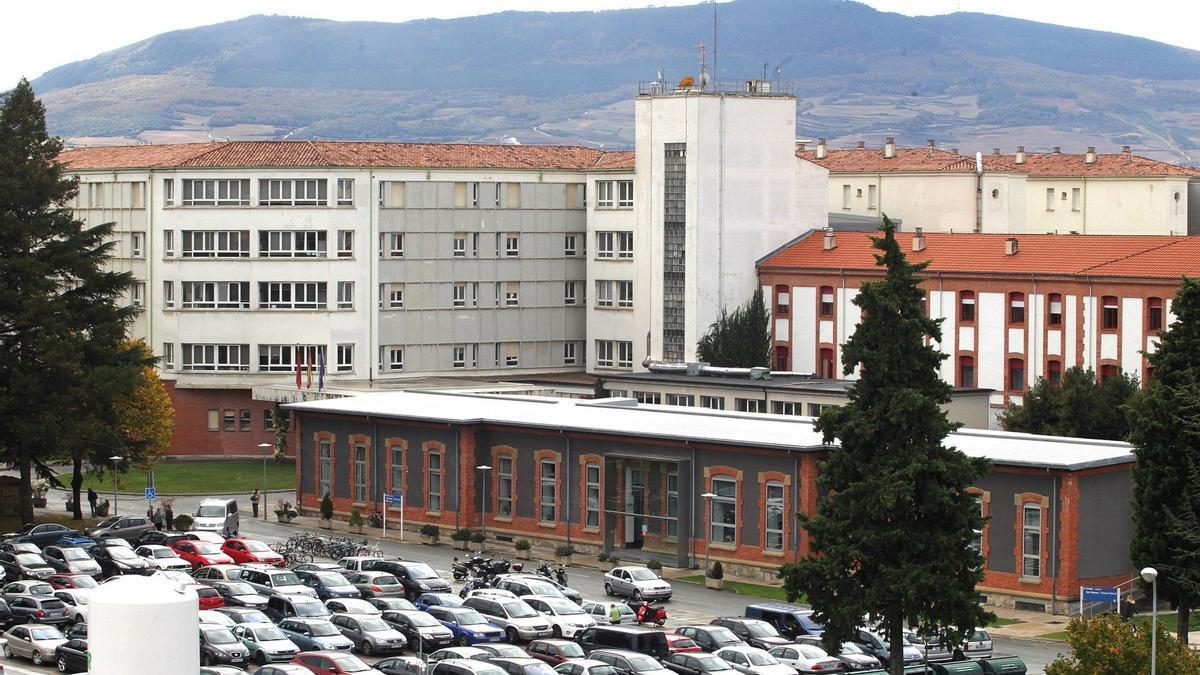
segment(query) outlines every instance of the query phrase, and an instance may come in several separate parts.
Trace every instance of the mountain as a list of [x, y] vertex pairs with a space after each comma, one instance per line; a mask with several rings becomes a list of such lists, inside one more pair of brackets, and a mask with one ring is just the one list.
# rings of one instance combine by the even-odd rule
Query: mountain
[[[615, 147], [632, 145], [632, 102], [639, 84], [662, 70], [670, 81], [698, 73], [697, 42], [712, 42], [712, 5], [591, 12], [507, 12], [467, 18], [396, 23], [342, 22], [266, 15], [168, 33], [50, 71], [35, 81], [56, 133], [84, 143], [190, 140], [212, 137], [579, 142]], [[779, 78], [798, 95], [798, 135], [843, 143], [892, 135], [904, 144], [923, 144], [926, 138], [967, 151], [1013, 146], [1111, 149], [1129, 143], [1141, 153], [1188, 163], [1200, 155], [1200, 53], [1133, 37], [974, 13], [912, 18], [846, 0], [736, 0], [719, 5], [719, 79]]]

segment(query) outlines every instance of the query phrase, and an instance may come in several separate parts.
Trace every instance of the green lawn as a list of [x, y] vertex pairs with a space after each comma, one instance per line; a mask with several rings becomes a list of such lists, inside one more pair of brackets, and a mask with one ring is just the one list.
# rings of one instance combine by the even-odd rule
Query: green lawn
[[[741, 595], [787, 602], [786, 594], [783, 588], [765, 585], [725, 580], [724, 589]], [[692, 583], [703, 584], [705, 578], [701, 575], [692, 575], [678, 578], [678, 580]], [[802, 603], [807, 601], [806, 596], [802, 596], [796, 601]]]
[[[1158, 616], [1158, 623], [1161, 628], [1170, 633], [1176, 633], [1178, 626], [1177, 613], [1173, 611], [1166, 613], [1160, 613]], [[1190, 617], [1189, 624], [1189, 629], [1194, 631], [1200, 628], [1200, 612], [1193, 612]], [[1141, 615], [1134, 618], [1133, 621], [1144, 625], [1148, 628], [1151, 622], [1151, 617], [1148, 615]]]
[[1068, 637], [1068, 632], [1064, 630], [1037, 636], [1044, 639], [1056, 640], [1061, 641], [1066, 641]]
[[[155, 486], [159, 494], [212, 493], [229, 493], [244, 492], [249, 493], [263, 485], [263, 460], [213, 460], [209, 461], [181, 461], [161, 462], [154, 469]], [[274, 490], [292, 489], [295, 485], [295, 465], [288, 462], [276, 463], [268, 460], [266, 464], [267, 472], [267, 489]], [[120, 475], [119, 489], [124, 492], [141, 492], [147, 485], [146, 475], [141, 472], [129, 472]], [[111, 476], [100, 477], [87, 475], [82, 490], [92, 487], [103, 496], [113, 490]]]
[[1000, 627], [1024, 623], [1022, 620], [999, 617], [995, 617], [997, 618], [989, 624], [989, 626]]

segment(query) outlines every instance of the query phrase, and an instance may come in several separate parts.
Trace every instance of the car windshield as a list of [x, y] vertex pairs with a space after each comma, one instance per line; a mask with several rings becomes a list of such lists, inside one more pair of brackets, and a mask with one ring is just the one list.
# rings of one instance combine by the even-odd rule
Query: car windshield
[[557, 646], [559, 655], [568, 658], [579, 658], [584, 657], [584, 653], [582, 647], [576, 643], [570, 642], [564, 642]]
[[207, 641], [212, 644], [229, 644], [236, 643], [237, 640], [230, 630], [226, 628], [221, 628], [217, 629], [205, 630], [205, 637]]
[[751, 664], [751, 665], [758, 666], [779, 665], [779, 661], [773, 656], [766, 652], [760, 651], [748, 651], [746, 655]]
[[243, 582], [232, 582], [226, 584], [225, 587], [230, 596], [240, 596], [255, 595], [256, 593], [255, 589], [248, 584]]
[[95, 529], [107, 528], [112, 526], [122, 517], [118, 516], [112, 516], [99, 522], [94, 528]]
[[423, 612], [413, 612], [405, 615], [413, 626], [420, 627], [438, 627], [442, 625], [439, 622], [431, 616]]
[[221, 505], [201, 505], [197, 511], [196, 516], [202, 518], [223, 518], [225, 515], [225, 507]]
[[390, 575], [382, 575], [374, 577], [370, 581], [370, 583], [379, 586], [392, 585], [396, 585], [400, 583], [397, 577]]
[[150, 551], [153, 557], [158, 559], [171, 558], [177, 557], [174, 552], [169, 549], [161, 548], [163, 549], [153, 549]]
[[840, 647], [841, 654], [866, 654], [859, 646], [854, 643], [848, 642], [843, 642]]
[[16, 556], [17, 559], [20, 564], [30, 566], [45, 566], [45, 561], [39, 554], [33, 553], [23, 553]]
[[534, 580], [528, 580], [525, 583], [533, 595], [561, 596], [562, 592], [558, 587], [550, 583]]
[[540, 663], [529, 664], [524, 666], [523, 670], [526, 675], [556, 675], [556, 671], [544, 662], [538, 662]]
[[611, 666], [606, 664], [604, 665], [599, 665], [593, 666], [587, 669], [588, 675], [617, 675], [616, 670]]
[[468, 626], [479, 625], [488, 623], [480, 613], [474, 610], [466, 610], [456, 614], [457, 623], [461, 626]]
[[295, 602], [293, 605], [297, 616], [306, 617], [320, 617], [327, 616], [331, 613], [324, 605], [319, 602]]
[[106, 547], [109, 557], [115, 560], [135, 560], [139, 557], [134, 552], [129, 549], [121, 547]]
[[778, 632], [769, 624], [765, 623], [747, 623], [746, 626], [751, 636], [756, 637], [774, 637], [778, 636]]
[[248, 624], [257, 623], [271, 623], [270, 618], [262, 612], [257, 610], [252, 610], [248, 611], [245, 611], [235, 616], [240, 623]]
[[630, 570], [630, 576], [633, 581], [646, 581], [657, 580], [659, 577], [651, 570], [643, 568]]
[[711, 637], [718, 643], [724, 644], [740, 642], [740, 640], [732, 631], [727, 628], [721, 627], [709, 627], [708, 629]]
[[81, 594], [72, 596], [76, 604], [81, 605], [88, 605], [88, 596]]
[[287, 639], [277, 627], [271, 626], [256, 628], [254, 632], [256, 638], [260, 641], [277, 641]]
[[338, 631], [336, 627], [328, 623], [315, 623], [309, 625], [310, 630], [312, 637], [326, 637], [340, 635], [340, 631]]
[[74, 588], [84, 589], [95, 588], [100, 585], [92, 577], [80, 575], [82, 576], [73, 577], [71, 581]]
[[300, 580], [293, 572], [283, 572], [271, 576], [272, 584], [276, 586], [300, 585]]
[[61, 549], [63, 557], [66, 560], [75, 561], [86, 560], [90, 559], [86, 552], [81, 549], [75, 548], [66, 548]]
[[509, 618], [530, 618], [539, 615], [528, 604], [521, 601], [512, 601], [501, 604]]
[[806, 658], [811, 659], [824, 658], [828, 656], [828, 653], [818, 647], [810, 645], [798, 645], [798, 651]]
[[338, 587], [351, 586], [352, 584], [342, 575], [338, 573], [319, 573], [315, 575], [322, 585], [329, 587]]
[[334, 663], [337, 665], [341, 672], [349, 673], [360, 672], [368, 672], [373, 669], [357, 657], [350, 655], [341, 655], [333, 658]]
[[439, 578], [436, 572], [430, 566], [423, 563], [407, 564], [406, 568], [411, 578], [419, 580], [426, 579]]
[[724, 659], [714, 656], [707, 655], [696, 657], [701, 665], [702, 669], [708, 672], [714, 672], [726, 670], [732, 670], [731, 666]]
[[363, 618], [359, 619], [360, 628], [365, 631], [385, 631], [390, 629], [389, 625], [380, 619], [371, 617], [372, 618]]
[[57, 628], [51, 627], [38, 627], [36, 628], [31, 628], [30, 633], [33, 640], [66, 640], [65, 636]]
[[201, 555], [212, 555], [221, 553], [221, 548], [215, 545], [216, 544], [201, 542], [195, 542], [193, 545], [197, 553]]
[[48, 584], [40, 583], [36, 584], [33, 584], [28, 587], [28, 592], [32, 595], [52, 595], [54, 588]]
[[795, 617], [800, 625], [800, 626], [804, 628], [806, 633], [814, 635], [820, 635], [823, 631], [823, 625], [812, 620], [811, 614], [802, 614]]
[[268, 545], [260, 541], [254, 540], [247, 540], [243, 542], [247, 551], [258, 553], [265, 552], [270, 552], [271, 550]]
[[577, 605], [573, 602], [564, 598], [545, 598], [542, 601], [553, 610], [555, 614], [564, 616], [579, 615], [585, 614], [581, 607]]
[[662, 670], [662, 666], [652, 658], [646, 656], [638, 655], [638, 656], [629, 656], [628, 661], [632, 670], [638, 672], [655, 671]]

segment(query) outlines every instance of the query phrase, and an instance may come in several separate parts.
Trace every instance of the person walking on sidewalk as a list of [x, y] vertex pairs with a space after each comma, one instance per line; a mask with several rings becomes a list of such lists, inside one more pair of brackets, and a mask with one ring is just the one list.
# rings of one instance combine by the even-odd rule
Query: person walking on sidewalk
[[163, 528], [163, 516], [161, 507], [158, 509], [153, 511], [150, 518], [152, 523], [157, 531], [161, 531]]
[[1120, 616], [1122, 620], [1128, 622], [1136, 613], [1136, 605], [1134, 597], [1132, 593], [1130, 593], [1127, 598], [1125, 603], [1121, 605]]
[[172, 502], [167, 502], [163, 509], [163, 516], [165, 523], [166, 530], [173, 530], [174, 513], [173, 512]]
[[89, 503], [92, 517], [96, 517], [96, 511], [98, 499], [98, 495], [93, 488], [89, 487], [88, 490], [87, 496]]
[[259, 489], [255, 489], [250, 498], [252, 506], [253, 517], [258, 518], [259, 513], [260, 491]]

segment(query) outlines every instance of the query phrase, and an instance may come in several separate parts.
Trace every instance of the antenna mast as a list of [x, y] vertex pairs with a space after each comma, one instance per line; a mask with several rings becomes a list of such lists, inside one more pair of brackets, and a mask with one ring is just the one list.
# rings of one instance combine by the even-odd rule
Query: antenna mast
[[712, 0], [713, 10], [713, 70], [713, 76], [714, 82], [719, 82], [718, 57], [718, 45], [717, 41], [718, 29], [717, 6], [716, 0]]
[[700, 60], [700, 71], [698, 83], [701, 91], [705, 91], [708, 83], [707, 60], [707, 51], [704, 43], [699, 43], [697, 46], [698, 53]]

